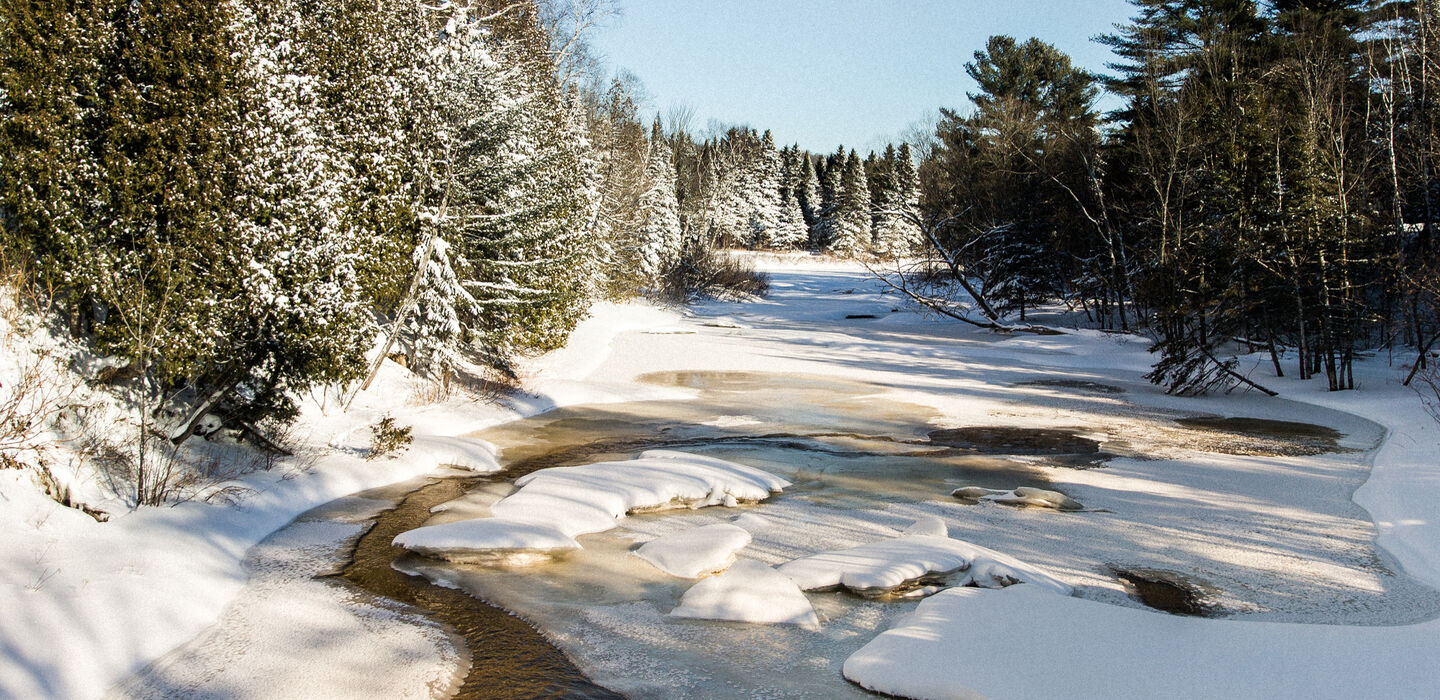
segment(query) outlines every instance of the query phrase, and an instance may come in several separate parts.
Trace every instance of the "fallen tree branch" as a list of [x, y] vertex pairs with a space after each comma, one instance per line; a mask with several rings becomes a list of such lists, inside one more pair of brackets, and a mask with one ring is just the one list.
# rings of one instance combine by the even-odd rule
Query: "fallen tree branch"
[[1208, 349], [1201, 347], [1200, 350], [1203, 355], [1218, 367], [1221, 371], [1242, 383], [1260, 391], [1269, 396], [1278, 396], [1278, 393], [1263, 386], [1238, 373], [1228, 365], [1218, 360]]
[[1440, 339], [1440, 333], [1437, 333], [1424, 343], [1417, 354], [1417, 358], [1402, 385], [1408, 387], [1413, 380], [1418, 370], [1424, 363], [1424, 359], [1436, 341]]
[[984, 322], [972, 319], [947, 307], [941, 300], [922, 295], [910, 289], [904, 282], [905, 277], [903, 271], [895, 272], [901, 281], [899, 285], [891, 280], [887, 274], [878, 271], [862, 262], [863, 267], [888, 287], [903, 294], [912, 300], [942, 315], [982, 328], [986, 328], [994, 330], [1013, 330], [994, 321]]

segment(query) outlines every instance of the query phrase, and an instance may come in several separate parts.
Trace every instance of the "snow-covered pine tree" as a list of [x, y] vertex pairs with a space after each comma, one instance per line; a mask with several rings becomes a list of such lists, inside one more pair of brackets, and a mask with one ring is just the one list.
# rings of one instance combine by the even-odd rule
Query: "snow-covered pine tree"
[[919, 229], [913, 220], [918, 206], [918, 183], [908, 144], [903, 144], [898, 151], [892, 145], [887, 147], [881, 162], [886, 163], [886, 180], [878, 192], [878, 198], [873, 204], [875, 212], [875, 251], [879, 256], [896, 257], [908, 254], [918, 245]]
[[645, 281], [643, 256], [645, 243], [639, 232], [646, 219], [638, 201], [648, 185], [645, 173], [649, 148], [635, 102], [637, 87], [634, 77], [623, 73], [611, 81], [610, 88], [602, 95], [593, 96], [590, 110], [590, 141], [599, 166], [600, 210], [595, 233], [602, 253], [598, 258], [603, 279], [599, 281], [605, 292], [613, 296], [623, 296]]
[[770, 241], [770, 248], [784, 250], [802, 249], [806, 246], [808, 239], [808, 232], [799, 203], [790, 191], [784, 191], [782, 195], [782, 200], [775, 232]]
[[767, 129], [761, 139], [757, 150], [748, 161], [753, 174], [747, 181], [748, 188], [746, 195], [749, 211], [747, 218], [750, 244], [757, 248], [770, 248], [781, 247], [776, 240], [781, 212], [780, 190], [781, 174], [780, 160], [771, 132]]
[[547, 52], [548, 41], [531, 6], [496, 2], [485, 24], [493, 41], [492, 57], [502, 68], [498, 75], [505, 136], [496, 154], [482, 154], [468, 163], [471, 192], [465, 209], [458, 213], [463, 223], [456, 247], [463, 245], [470, 272], [465, 282], [482, 310], [473, 329], [491, 361], [503, 365], [511, 352], [557, 348], [587, 311], [595, 274], [594, 202], [598, 194], [592, 172], [586, 168], [588, 143], [575, 130], [564, 105], [554, 66]]
[[779, 217], [772, 247], [779, 249], [795, 249], [805, 247], [808, 243], [808, 226], [798, 198], [799, 198], [804, 179], [806, 156], [797, 145], [780, 149], [781, 172]]
[[863, 163], [870, 201], [871, 239], [867, 245], [867, 250], [874, 254], [883, 255], [880, 236], [881, 225], [884, 218], [883, 214], [895, 190], [893, 166], [893, 146], [888, 146], [884, 157], [879, 156], [872, 150]]
[[233, 200], [242, 218], [237, 245], [226, 266], [240, 272], [241, 290], [230, 300], [232, 345], [238, 349], [241, 337], [255, 343], [249, 363], [266, 369], [241, 382], [291, 390], [317, 382], [343, 381], [355, 377], [362, 370], [361, 355], [367, 343], [373, 297], [362, 285], [359, 271], [365, 264], [367, 234], [341, 204], [358, 185], [348, 155], [327, 130], [332, 115], [321, 109], [326, 83], [322, 37], [311, 16], [294, 1], [236, 3], [238, 41], [246, 58], [244, 152], [250, 156]]
[[870, 196], [863, 165], [857, 153], [853, 149], [843, 162], [841, 184], [835, 214], [835, 233], [829, 245], [830, 252], [836, 256], [851, 257], [867, 250], [871, 237]]
[[646, 189], [640, 198], [639, 207], [643, 218], [638, 237], [641, 245], [640, 270], [645, 279], [652, 282], [658, 279], [678, 261], [681, 245], [681, 227], [675, 190], [676, 175], [671, 156], [671, 149], [662, 132], [659, 116], [653, 123], [649, 148], [650, 152], [645, 171]]
[[437, 234], [433, 239], [417, 245], [412, 261], [421, 274], [412, 312], [407, 316], [401, 337], [411, 371], [443, 381], [454, 369], [461, 359], [460, 349], [465, 335], [464, 318], [474, 318], [479, 310], [474, 297], [463, 287], [455, 270], [456, 263], [463, 269], [464, 259], [452, 261], [448, 242]]
[[[800, 158], [800, 177], [795, 196], [803, 214], [805, 223], [809, 231], [813, 232], [818, 221], [821, 208], [820, 184], [816, 174], [814, 159], [805, 151]], [[814, 236], [811, 234], [811, 245], [814, 246]]]
[[1050, 232], [1043, 228], [1027, 226], [1022, 222], [1011, 222], [991, 230], [983, 264], [984, 276], [984, 296], [1003, 313], [1018, 311], [1020, 319], [1024, 321], [1026, 310], [1053, 298], [1059, 293], [1055, 280], [1059, 279], [1059, 265]]
[[815, 214], [815, 221], [810, 230], [811, 247], [818, 250], [829, 250], [839, 234], [839, 215], [845, 184], [843, 180], [846, 158], [845, 150], [843, 146], [838, 147], [836, 152], [818, 162], [816, 175], [818, 180], [820, 205]]
[[751, 223], [761, 169], [755, 165], [759, 143], [757, 135], [749, 129], [732, 128], [715, 144], [713, 161], [716, 177], [713, 181], [717, 199], [712, 225], [716, 244], [723, 246], [751, 245], [753, 241]]
[[895, 166], [896, 180], [899, 196], [896, 204], [909, 215], [891, 221], [890, 225], [896, 229], [889, 237], [892, 255], [908, 254], [923, 245], [921, 230], [915, 222], [919, 217], [920, 195], [920, 178], [911, 148], [908, 143], [902, 143], [898, 150]]

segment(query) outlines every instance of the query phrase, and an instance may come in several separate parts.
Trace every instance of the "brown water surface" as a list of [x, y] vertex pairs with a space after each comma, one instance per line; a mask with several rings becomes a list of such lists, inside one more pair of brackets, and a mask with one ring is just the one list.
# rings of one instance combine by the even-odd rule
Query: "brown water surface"
[[1338, 445], [1344, 435], [1330, 427], [1297, 422], [1244, 417], [1223, 417], [1203, 416], [1176, 419], [1176, 423], [1189, 429], [1205, 442], [1204, 450], [1229, 454], [1259, 456], [1311, 456], [1336, 452], [1350, 451]]
[[434, 585], [422, 577], [405, 575], [391, 566], [405, 551], [390, 544], [397, 534], [418, 527], [431, 517], [431, 507], [457, 498], [469, 489], [493, 479], [486, 477], [438, 479], [406, 495], [395, 508], [378, 515], [371, 529], [358, 539], [351, 561], [340, 576], [367, 591], [421, 608], [464, 638], [472, 662], [454, 698], [482, 700], [517, 698], [617, 698], [624, 697], [590, 681], [559, 651], [527, 623], [503, 609], [486, 604], [458, 590]]

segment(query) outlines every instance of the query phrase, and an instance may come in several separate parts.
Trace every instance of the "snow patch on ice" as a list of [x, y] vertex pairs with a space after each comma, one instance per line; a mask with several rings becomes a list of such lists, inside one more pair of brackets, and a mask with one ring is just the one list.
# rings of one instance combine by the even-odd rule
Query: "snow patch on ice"
[[[1028, 583], [1065, 595], [1072, 594], [1072, 588], [1039, 568], [999, 552], [963, 541], [942, 536], [906, 534], [892, 539], [869, 543], [848, 549], [822, 553], [795, 560], [780, 566], [779, 570], [806, 591], [827, 590], [842, 587], [861, 594], [883, 594], [929, 575], [965, 574], [955, 585], [971, 585], [988, 588], [999, 588], [1018, 583]], [[934, 525], [922, 520], [920, 530], [932, 530]]]
[[[1077, 698], [1244, 697], [1271, 698], [1438, 697], [1440, 680], [1433, 671], [1437, 644], [1434, 624], [1379, 627], [1224, 621], [1169, 615], [1078, 598], [1057, 596], [1027, 584], [996, 591], [967, 588], [948, 589], [921, 602], [915, 611], [850, 656], [843, 665], [843, 676], [865, 688], [907, 698], [1050, 697]], [[1051, 672], [1034, 674], [1024, 670], [1044, 667]], [[1162, 668], [1163, 674], [1143, 671]]]
[[735, 561], [735, 553], [750, 543], [752, 535], [744, 529], [733, 524], [719, 523], [690, 529], [664, 536], [646, 543], [633, 553], [666, 573], [683, 578], [698, 578], [704, 575], [724, 570]]
[[752, 416], [744, 415], [724, 415], [708, 421], [704, 421], [699, 424], [703, 425], [722, 428], [740, 427], [761, 424], [760, 420]]
[[546, 559], [529, 556], [535, 553], [555, 554], [581, 547], [571, 536], [545, 525], [488, 518], [481, 518], [447, 523], [415, 529], [400, 534], [393, 540], [393, 544], [424, 555], [442, 558], [459, 563], [500, 563], [522, 564], [538, 563]]
[[456, 467], [479, 473], [493, 473], [501, 470], [497, 457], [498, 449], [492, 444], [482, 439], [461, 437], [418, 436], [414, 438], [409, 450], [409, 458], [414, 461], [439, 466], [444, 465]]
[[528, 550], [548, 551], [579, 548], [574, 537], [611, 530], [629, 513], [686, 507], [697, 508], [713, 505], [733, 507], [744, 501], [760, 501], [790, 485], [788, 481], [764, 471], [724, 460], [668, 450], [650, 450], [631, 460], [538, 470], [514, 481], [519, 490], [492, 505], [490, 518], [416, 528], [397, 537], [394, 544], [452, 560], [481, 558], [482, 552]]
[[681, 603], [669, 614], [674, 617], [733, 621], [762, 624], [793, 624], [816, 630], [820, 623], [806, 595], [789, 578], [772, 568], [754, 560], [739, 560], [723, 574], [702, 580], [690, 588], [682, 597]]
[[918, 519], [910, 526], [903, 531], [904, 535], [948, 537], [948, 528], [943, 519], [936, 516], [925, 516]]

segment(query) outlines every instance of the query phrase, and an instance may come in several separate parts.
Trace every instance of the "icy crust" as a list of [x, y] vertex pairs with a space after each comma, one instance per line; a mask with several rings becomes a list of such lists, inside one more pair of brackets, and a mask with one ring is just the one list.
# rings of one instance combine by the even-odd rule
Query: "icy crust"
[[818, 618], [806, 596], [795, 583], [775, 569], [753, 560], [741, 560], [736, 562], [723, 574], [701, 580], [683, 594], [680, 605], [669, 614], [673, 617], [729, 621], [761, 624], [793, 624], [812, 629], [819, 628]]
[[698, 578], [704, 575], [724, 570], [735, 561], [735, 553], [751, 542], [751, 533], [733, 524], [722, 523], [690, 529], [664, 536], [646, 543], [633, 553], [668, 574], [682, 578]]
[[[829, 590], [843, 587], [861, 595], [882, 595], [931, 575], [946, 575], [963, 572], [964, 578], [953, 581], [951, 585], [999, 588], [1024, 582], [1063, 595], [1071, 595], [1073, 588], [1038, 568], [996, 551], [942, 535], [926, 534], [903, 534], [896, 538], [869, 543], [848, 549], [822, 553], [795, 560], [780, 566], [778, 570], [806, 591]], [[926, 531], [932, 527], [922, 526], [915, 529]]]
[[632, 460], [539, 470], [514, 481], [519, 490], [490, 507], [493, 517], [417, 528], [397, 536], [393, 543], [411, 550], [459, 562], [486, 560], [507, 552], [554, 552], [580, 548], [574, 537], [613, 529], [628, 513], [682, 507], [697, 508], [713, 505], [733, 506], [742, 501], [759, 501], [790, 485], [788, 481], [764, 471], [719, 459], [666, 450], [651, 450]]

